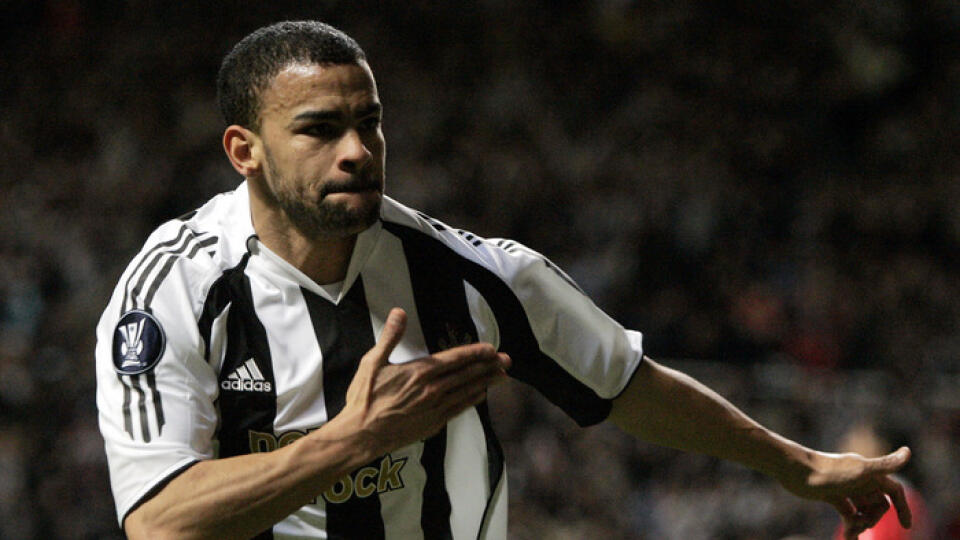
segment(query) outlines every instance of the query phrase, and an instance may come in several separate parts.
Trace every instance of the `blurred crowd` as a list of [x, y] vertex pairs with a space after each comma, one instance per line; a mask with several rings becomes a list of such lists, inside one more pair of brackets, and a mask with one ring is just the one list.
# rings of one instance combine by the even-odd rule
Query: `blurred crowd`
[[[903, 474], [926, 500], [931, 538], [960, 538], [960, 151], [960, 5], [952, 0], [843, 0], [831, 3], [659, 2], [622, 0], [449, 3], [407, 2], [213, 2], [10, 0], [0, 3], [0, 149], [0, 438], [0, 538], [119, 538], [94, 404], [94, 326], [122, 270], [153, 228], [240, 182], [222, 154], [214, 80], [220, 60], [232, 44], [254, 28], [282, 19], [319, 18], [348, 31], [367, 51], [385, 107], [389, 195], [480, 236], [515, 238], [553, 259], [620, 323], [644, 332], [648, 355], [692, 373], [769, 426], [813, 447], [839, 451], [852, 431], [873, 425], [889, 444], [911, 443], [915, 461]], [[582, 430], [528, 389], [515, 384], [496, 389], [490, 401], [508, 459], [513, 538], [826, 538], [838, 524], [828, 506], [795, 500], [774, 484], [742, 467], [634, 442], [607, 425]]]

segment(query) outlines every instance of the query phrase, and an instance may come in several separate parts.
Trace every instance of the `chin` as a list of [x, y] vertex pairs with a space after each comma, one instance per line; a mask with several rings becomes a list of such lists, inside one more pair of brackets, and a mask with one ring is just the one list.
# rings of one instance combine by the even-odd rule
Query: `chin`
[[366, 204], [352, 205], [326, 205], [315, 217], [313, 230], [317, 231], [318, 235], [341, 237], [359, 234], [377, 222], [380, 213], [381, 199], [378, 194], [375, 201], [366, 201]]

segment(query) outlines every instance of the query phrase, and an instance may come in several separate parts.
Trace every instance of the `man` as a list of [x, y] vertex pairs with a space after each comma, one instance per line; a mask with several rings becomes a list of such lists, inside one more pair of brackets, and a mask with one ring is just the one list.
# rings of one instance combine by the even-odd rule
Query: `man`
[[502, 538], [506, 536], [506, 473], [485, 402], [486, 389], [509, 374], [534, 386], [583, 426], [609, 419], [628, 432], [655, 443], [734, 460], [768, 474], [796, 495], [833, 504], [845, 519], [849, 538], [873, 524], [893, 502], [902, 523], [910, 524], [902, 487], [888, 477], [910, 458], [907, 448], [878, 459], [815, 452], [765, 429], [704, 386], [643, 356], [640, 333], [626, 330], [596, 308], [569, 279], [542, 256], [514, 242], [484, 239], [449, 227], [384, 196], [385, 145], [376, 83], [361, 48], [342, 32], [317, 22], [287, 22], [260, 29], [241, 41], [225, 58], [218, 78], [219, 100], [228, 125], [222, 140], [231, 165], [246, 179], [235, 191], [215, 197], [197, 211], [159, 227], [125, 271], [98, 326], [98, 405], [120, 523], [130, 537]]

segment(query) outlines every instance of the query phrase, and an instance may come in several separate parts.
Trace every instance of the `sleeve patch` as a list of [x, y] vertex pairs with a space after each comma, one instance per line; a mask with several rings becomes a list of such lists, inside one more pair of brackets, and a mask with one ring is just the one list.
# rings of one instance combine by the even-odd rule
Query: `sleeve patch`
[[134, 375], [144, 373], [154, 368], [159, 361], [164, 351], [165, 345], [165, 335], [162, 328], [156, 318], [149, 313], [139, 310], [130, 310], [121, 317], [114, 334], [112, 352], [112, 356], [115, 369], [120, 375]]

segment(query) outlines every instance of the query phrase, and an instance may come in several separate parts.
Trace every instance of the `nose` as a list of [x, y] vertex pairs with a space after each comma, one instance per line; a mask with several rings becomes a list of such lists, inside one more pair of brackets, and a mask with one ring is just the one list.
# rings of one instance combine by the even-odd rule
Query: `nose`
[[363, 168], [372, 158], [372, 154], [365, 144], [357, 130], [350, 129], [345, 132], [338, 145], [338, 165], [340, 169], [346, 172], [353, 173]]

